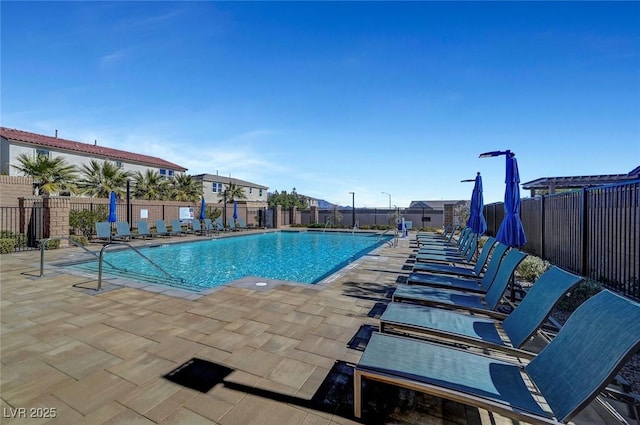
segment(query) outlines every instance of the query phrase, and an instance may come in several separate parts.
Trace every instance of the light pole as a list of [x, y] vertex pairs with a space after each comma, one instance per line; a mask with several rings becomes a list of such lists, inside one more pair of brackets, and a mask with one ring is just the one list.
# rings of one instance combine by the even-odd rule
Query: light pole
[[389, 206], [389, 210], [391, 210], [392, 206], [391, 199], [391, 194], [386, 192], [382, 192], [382, 194], [384, 194], [388, 195]]
[[352, 227], [355, 228], [355, 192], [350, 192], [348, 193], [352, 194]]
[[391, 211], [392, 207], [391, 198], [391, 194], [387, 192], [382, 192], [382, 194], [384, 194], [388, 195], [389, 207], [388, 220], [388, 224], [390, 224]]

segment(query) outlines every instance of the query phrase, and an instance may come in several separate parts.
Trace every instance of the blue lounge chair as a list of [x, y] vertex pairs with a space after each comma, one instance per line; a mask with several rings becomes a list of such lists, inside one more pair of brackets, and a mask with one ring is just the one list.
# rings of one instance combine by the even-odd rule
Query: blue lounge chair
[[148, 224], [146, 221], [141, 220], [137, 222], [137, 234], [136, 234], [132, 236], [141, 238], [145, 239], [148, 238], [152, 238], [153, 236], [150, 231]]
[[193, 233], [200, 235], [205, 235], [205, 233], [202, 227], [199, 219], [197, 219], [193, 218], [191, 224]]
[[489, 237], [486, 241], [473, 268], [457, 266], [448, 264], [421, 262], [416, 262], [413, 267], [413, 272], [424, 272], [456, 275], [466, 277], [476, 277], [480, 278], [485, 267], [486, 266], [493, 248], [496, 243], [496, 239], [493, 237]]
[[164, 220], [157, 220], [155, 221], [156, 233], [157, 235], [165, 237], [169, 237], [171, 234], [168, 230], [166, 224]]
[[410, 302], [453, 309], [461, 309], [495, 316], [497, 307], [507, 287], [512, 274], [526, 255], [517, 249], [511, 249], [505, 256], [500, 263], [499, 269], [493, 281], [485, 294], [475, 293], [467, 291], [426, 286], [398, 284], [392, 296], [393, 302]]
[[96, 225], [96, 238], [93, 239], [98, 239], [105, 240], [110, 242], [112, 237], [111, 223], [107, 222], [96, 222], [95, 227]]
[[436, 250], [428, 250], [420, 249], [414, 258], [418, 262], [434, 262], [457, 263], [466, 263], [471, 262], [476, 251], [478, 242], [477, 235], [474, 234], [469, 237], [468, 241], [463, 243], [463, 246], [460, 247], [460, 251], [455, 252], [447, 250], [440, 251]]
[[207, 218], [203, 220], [203, 230], [204, 234], [208, 235], [213, 234], [217, 231], [214, 225], [212, 220], [208, 218]]
[[461, 276], [433, 273], [425, 273], [411, 272], [407, 278], [407, 285], [423, 285], [464, 290], [483, 293], [486, 293], [491, 286], [499, 271], [507, 272], [507, 269], [501, 270], [503, 257], [509, 247], [503, 244], [499, 244], [494, 250], [486, 271], [481, 278], [469, 276]]
[[421, 237], [417, 237], [417, 242], [419, 246], [448, 247], [456, 247], [460, 245], [467, 237], [472, 230], [468, 227], [464, 227], [461, 231], [457, 240], [454, 240], [455, 230], [448, 236], [450, 237], [443, 240], [439, 238]]
[[405, 334], [434, 339], [451, 343], [490, 348], [514, 353], [518, 355], [531, 355], [513, 349], [522, 347], [543, 323], [562, 296], [583, 281], [582, 277], [570, 273], [553, 266], [541, 275], [530, 289], [522, 301], [503, 321], [436, 308], [404, 303], [391, 303], [380, 317], [380, 331]]
[[228, 221], [228, 229], [231, 231], [236, 231], [238, 230], [235, 225], [235, 221], [233, 218], [229, 218]]
[[464, 350], [421, 340], [377, 333], [373, 334], [354, 372], [354, 413], [357, 418], [362, 417], [362, 378], [384, 382], [485, 409], [516, 420], [531, 423], [565, 424], [593, 400], [602, 391], [617, 372], [640, 347], [640, 304], [604, 290], [585, 302], [574, 312], [555, 338], [525, 366], [520, 363], [506, 361]]
[[418, 231], [416, 235], [416, 239], [437, 239], [444, 240], [449, 239], [455, 231], [454, 226], [450, 223], [443, 227], [442, 233], [435, 232], [431, 231]]
[[180, 220], [178, 219], [172, 219], [171, 221], [171, 225], [172, 229], [171, 234], [176, 235], [182, 236], [186, 236], [187, 232], [182, 229], [182, 225]]
[[419, 252], [432, 251], [454, 253], [458, 253], [464, 250], [464, 247], [470, 242], [470, 238], [475, 235], [470, 228], [465, 228], [463, 232], [458, 240], [455, 244], [448, 243], [444, 243], [439, 241], [424, 241], [424, 243], [419, 244]]
[[245, 221], [242, 218], [238, 217], [237, 221], [236, 228], [242, 230], [248, 230], [248, 228]]
[[217, 227], [218, 231], [223, 231], [221, 232], [227, 231], [227, 230], [224, 225], [221, 218], [217, 218], [215, 221], [216, 229]]
[[132, 235], [130, 231], [129, 223], [125, 221], [119, 221], [117, 222], [116, 223], [116, 233], [112, 238], [112, 239], [123, 240], [121, 241], [126, 241], [131, 239]]

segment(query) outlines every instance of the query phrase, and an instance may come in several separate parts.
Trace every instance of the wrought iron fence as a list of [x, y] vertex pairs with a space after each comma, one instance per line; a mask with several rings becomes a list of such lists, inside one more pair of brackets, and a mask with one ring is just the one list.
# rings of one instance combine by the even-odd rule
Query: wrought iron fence
[[0, 239], [8, 239], [13, 241], [13, 251], [25, 251], [38, 249], [38, 241], [42, 239], [45, 231], [44, 226], [44, 208], [40, 205], [34, 205], [23, 207], [0, 207]]
[[[547, 260], [561, 267], [602, 283], [606, 286], [640, 300], [640, 180], [619, 184], [609, 185], [558, 194], [521, 199], [521, 217], [527, 238], [527, 243], [521, 250]], [[484, 206], [488, 226], [487, 235], [495, 235], [504, 215], [503, 203], [495, 203]]]

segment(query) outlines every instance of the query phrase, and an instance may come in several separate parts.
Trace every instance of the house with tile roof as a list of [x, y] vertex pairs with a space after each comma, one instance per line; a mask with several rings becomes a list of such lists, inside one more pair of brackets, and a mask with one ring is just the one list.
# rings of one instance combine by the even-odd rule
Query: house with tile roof
[[182, 173], [188, 170], [184, 167], [157, 157], [120, 150], [98, 145], [97, 142], [91, 144], [59, 138], [55, 135], [49, 136], [4, 127], [0, 127], [0, 174], [12, 176], [20, 174], [12, 165], [19, 165], [17, 160], [18, 156], [23, 153], [30, 155], [46, 155], [50, 157], [61, 157], [69, 164], [80, 167], [92, 160], [107, 161], [114, 163], [125, 171], [138, 172], [143, 173], [151, 169], [168, 178], [177, 173]]

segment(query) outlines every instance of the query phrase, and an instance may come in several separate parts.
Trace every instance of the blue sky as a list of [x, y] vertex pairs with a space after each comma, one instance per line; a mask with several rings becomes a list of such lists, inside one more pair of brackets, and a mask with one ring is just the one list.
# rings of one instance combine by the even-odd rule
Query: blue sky
[[542, 177], [626, 173], [640, 164], [640, 2], [254, 2], [1, 2], [2, 126], [52, 135], [57, 128], [60, 137], [163, 157], [189, 169], [188, 174], [218, 173], [269, 186], [270, 190], [289, 190], [349, 206], [354, 192], [356, 207], [388, 206], [390, 193], [392, 205], [407, 206], [411, 200], [469, 199], [473, 185], [459, 182], [482, 172], [486, 203], [502, 200], [504, 188], [504, 158], [478, 159], [480, 152], [510, 149], [517, 154], [522, 182]]

